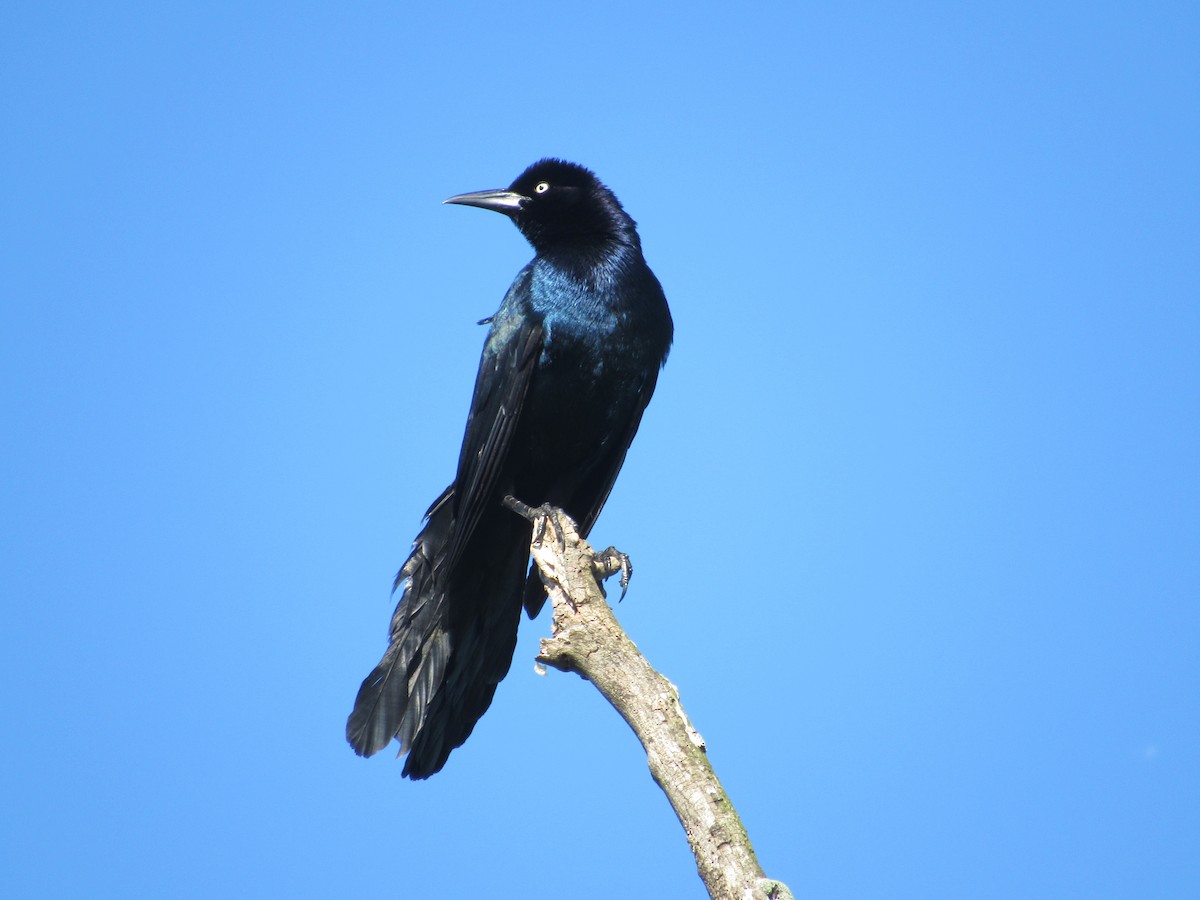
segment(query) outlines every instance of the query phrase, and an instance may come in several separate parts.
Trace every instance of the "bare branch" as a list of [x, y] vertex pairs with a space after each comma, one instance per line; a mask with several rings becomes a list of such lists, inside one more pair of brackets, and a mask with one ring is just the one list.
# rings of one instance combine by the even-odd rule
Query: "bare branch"
[[792, 900], [786, 885], [764, 877], [740, 818], [709, 764], [703, 740], [685, 716], [676, 687], [651, 667], [614, 618], [598, 580], [620, 572], [627, 584], [629, 559], [612, 548], [597, 554], [579, 537], [574, 522], [560, 510], [547, 507], [531, 509], [520, 510], [534, 521], [532, 552], [553, 606], [552, 637], [542, 640], [539, 661], [563, 671], [575, 672], [595, 685], [632, 728], [646, 750], [651, 775], [667, 795], [683, 827], [710, 896], [719, 900]]

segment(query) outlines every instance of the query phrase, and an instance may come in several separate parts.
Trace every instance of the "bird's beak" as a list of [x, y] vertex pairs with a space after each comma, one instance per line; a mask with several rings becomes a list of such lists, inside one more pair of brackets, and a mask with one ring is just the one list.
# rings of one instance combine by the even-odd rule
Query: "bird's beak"
[[520, 210], [522, 206], [529, 198], [511, 191], [502, 189], [482, 191], [457, 195], [444, 200], [443, 203], [472, 206], [495, 211], [511, 216]]

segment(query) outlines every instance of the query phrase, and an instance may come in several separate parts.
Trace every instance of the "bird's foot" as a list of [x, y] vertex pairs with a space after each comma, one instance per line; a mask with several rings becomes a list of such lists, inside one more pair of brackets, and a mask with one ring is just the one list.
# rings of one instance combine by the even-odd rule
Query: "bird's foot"
[[532, 544], [541, 544], [545, 537], [547, 524], [554, 529], [556, 541], [562, 546], [566, 546], [566, 536], [558, 517], [561, 511], [547, 502], [538, 507], [533, 507], [516, 498], [512, 495], [506, 495], [503, 499], [503, 505], [529, 521], [539, 526], [532, 537]]
[[[536, 549], [545, 542], [547, 531], [552, 527], [557, 544], [565, 550], [568, 540], [561, 520], [565, 519], [573, 540], [581, 540], [575, 532], [574, 524], [564, 511], [547, 503], [534, 507], [510, 495], [504, 495], [502, 502], [504, 506], [534, 524], [531, 546]], [[620, 573], [621, 594], [619, 601], [625, 597], [633, 571], [632, 563], [628, 555], [611, 546], [604, 550], [592, 555], [591, 568], [602, 592], [607, 596], [603, 582], [614, 574]]]
[[618, 602], [624, 599], [633, 571], [632, 563], [628, 555], [610, 546], [605, 550], [595, 554], [592, 561], [593, 572], [603, 592], [604, 588], [603, 581], [619, 572], [620, 576], [621, 594]]

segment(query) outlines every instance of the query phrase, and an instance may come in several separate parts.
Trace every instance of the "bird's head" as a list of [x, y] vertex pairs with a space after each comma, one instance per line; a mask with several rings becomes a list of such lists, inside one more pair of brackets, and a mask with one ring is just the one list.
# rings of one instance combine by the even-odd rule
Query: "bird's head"
[[544, 159], [528, 167], [507, 189], [473, 192], [448, 198], [444, 203], [467, 205], [497, 211], [509, 217], [535, 248], [540, 251], [562, 243], [600, 239], [637, 240], [634, 222], [624, 211], [616, 197], [591, 171], [580, 165], [557, 159]]

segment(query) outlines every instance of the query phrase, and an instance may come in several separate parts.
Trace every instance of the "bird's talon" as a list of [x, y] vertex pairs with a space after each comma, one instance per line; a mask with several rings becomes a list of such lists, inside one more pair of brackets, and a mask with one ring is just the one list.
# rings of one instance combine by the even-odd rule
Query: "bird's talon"
[[594, 556], [592, 564], [594, 573], [600, 583], [601, 590], [604, 591], [603, 581], [615, 574], [620, 573], [621, 595], [618, 602], [624, 600], [632, 574], [633, 569], [630, 557], [612, 546]]
[[621, 570], [620, 583], [622, 590], [619, 602], [623, 601], [628, 589], [632, 574], [632, 564], [630, 559], [627, 554], [620, 553], [621, 563]]
[[[553, 527], [556, 539], [559, 545], [565, 547], [567, 542], [559, 517], [559, 510], [547, 503], [542, 505], [538, 511], [544, 518], [543, 521]], [[545, 526], [542, 527], [544, 532]]]

